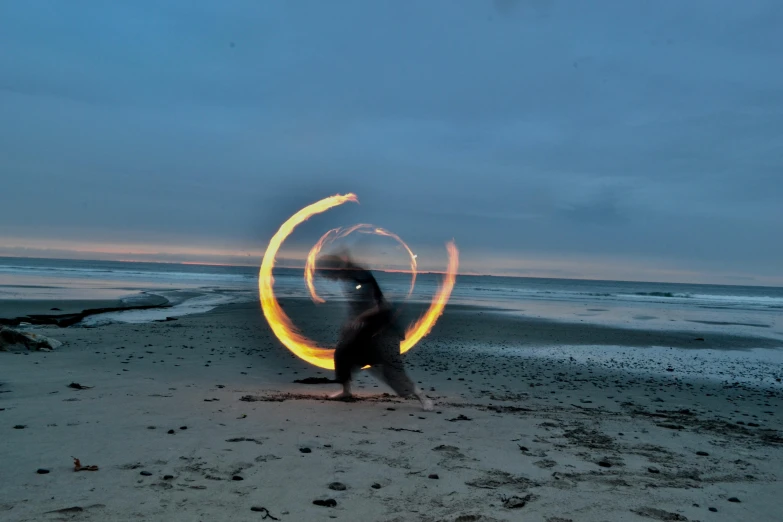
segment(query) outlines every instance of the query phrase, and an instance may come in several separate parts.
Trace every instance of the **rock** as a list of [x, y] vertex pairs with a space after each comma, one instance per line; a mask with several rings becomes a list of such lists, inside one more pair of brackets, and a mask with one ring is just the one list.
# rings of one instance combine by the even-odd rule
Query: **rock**
[[677, 513], [669, 512], [660, 509], [648, 507], [643, 507], [636, 510], [630, 510], [634, 513], [640, 516], [657, 520], [669, 522], [687, 522], [688, 518]]
[[25, 347], [29, 350], [40, 350], [49, 351], [62, 346], [62, 342], [46, 336], [18, 329], [0, 326], [0, 350], [10, 349], [11, 347], [20, 345]]
[[164, 475], [163, 479], [166, 480], [170, 480], [174, 479], [174, 476], [169, 474], [165, 475]]
[[524, 497], [512, 496], [513, 497], [503, 499], [503, 507], [507, 509], [518, 509], [524, 507], [533, 497], [530, 493]]
[[654, 474], [659, 474], [660, 472], [660, 470], [658, 468], [654, 467], [648, 467], [648, 472]]
[[717, 508], [711, 507], [710, 507], [707, 509], [711, 512], [716, 512], [718, 511]]
[[189, 428], [186, 426], [182, 426], [178, 429], [182, 430], [186, 430]]
[[382, 486], [378, 483], [374, 483], [370, 486], [374, 489], [380, 489], [381, 487]]
[[152, 476], [152, 473], [148, 471], [142, 471], [141, 470], [140, 475], [145, 476]]
[[428, 477], [430, 479], [439, 479], [439, 475], [437, 474], [429, 474]]
[[605, 459], [604, 459], [596, 463], [601, 467], [608, 468], [612, 467], [612, 463]]
[[343, 491], [347, 489], [347, 488], [343, 483], [337, 482], [333, 482], [328, 485], [328, 488], [332, 490], [339, 491]]
[[299, 451], [302, 453], [306, 453], [304, 454], [311, 453], [312, 451], [310, 448], [306, 447], [301, 447], [303, 448], [299, 448]]
[[27, 425], [16, 425], [12, 428], [15, 429], [23, 429], [27, 428]]
[[324, 507], [335, 507], [337, 504], [336, 500], [332, 499], [328, 499], [320, 500], [322, 499], [318, 499], [313, 501], [313, 504], [316, 505]]
[[708, 453], [704, 451], [698, 451], [697, 450], [696, 455], [701, 456], [709, 456], [709, 453]]
[[171, 429], [166, 432], [169, 434], [174, 434], [175, 432], [175, 430]]
[[235, 481], [241, 481], [245, 479], [242, 476], [238, 475], [234, 475], [233, 477], [232, 475], [232, 480]]
[[50, 470], [44, 468], [40, 468], [35, 472], [38, 474], [46, 474], [50, 473]]
[[68, 385], [68, 387], [73, 389], [82, 390], [90, 389], [93, 387], [91, 386], [81, 385], [80, 383], [72, 382]]
[[727, 499], [730, 502], [736, 503], [740, 503], [740, 500], [736, 497], [731, 497]]

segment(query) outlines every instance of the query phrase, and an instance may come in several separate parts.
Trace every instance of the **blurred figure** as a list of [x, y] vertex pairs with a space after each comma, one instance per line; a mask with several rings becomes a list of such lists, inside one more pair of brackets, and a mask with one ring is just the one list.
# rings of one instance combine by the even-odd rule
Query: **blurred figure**
[[397, 323], [394, 311], [386, 299], [371, 272], [355, 264], [347, 254], [321, 256], [316, 264], [319, 273], [326, 278], [344, 283], [344, 290], [349, 302], [349, 316], [342, 328], [334, 356], [336, 379], [343, 387], [342, 391], [329, 397], [333, 399], [344, 399], [352, 396], [351, 383], [353, 372], [365, 366], [370, 366], [370, 372], [377, 378], [392, 388], [399, 396], [406, 397], [413, 395], [418, 398], [424, 410], [432, 410], [433, 404], [413, 382], [405, 370], [400, 352], [400, 343], [404, 336], [404, 331]]

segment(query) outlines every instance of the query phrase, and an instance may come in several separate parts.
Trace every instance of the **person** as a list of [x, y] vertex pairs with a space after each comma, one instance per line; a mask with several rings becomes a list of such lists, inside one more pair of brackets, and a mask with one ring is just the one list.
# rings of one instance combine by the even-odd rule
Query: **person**
[[351, 384], [353, 372], [368, 365], [372, 375], [388, 385], [401, 397], [416, 396], [425, 411], [432, 410], [433, 404], [414, 383], [406, 372], [400, 352], [400, 342], [404, 337], [404, 332], [398, 325], [395, 311], [385, 298], [376, 280], [370, 271], [357, 265], [346, 255], [324, 255], [317, 260], [318, 273], [328, 279], [342, 282], [349, 301], [349, 316], [343, 327], [334, 353], [335, 373], [336, 381], [342, 385], [342, 390], [330, 396], [331, 399], [346, 399], [352, 397]]

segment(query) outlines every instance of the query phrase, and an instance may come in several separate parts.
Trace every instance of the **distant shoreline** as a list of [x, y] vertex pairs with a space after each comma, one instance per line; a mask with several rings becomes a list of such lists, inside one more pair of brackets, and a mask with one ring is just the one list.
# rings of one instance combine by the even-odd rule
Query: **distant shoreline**
[[[783, 288], [783, 284], [775, 285], [754, 283], [751, 279], [745, 280], [741, 283], [690, 283], [640, 279], [621, 279], [615, 280], [586, 277], [577, 278], [571, 277], [550, 277], [526, 275], [468, 272], [458, 272], [457, 277], [483, 277], [546, 281], [558, 281], [562, 282], [581, 281], [615, 283], [640, 283], [666, 285], [686, 285], [712, 287], [749, 287], [778, 289]], [[140, 260], [118, 259], [59, 258], [54, 257], [50, 258], [4, 255], [0, 259], [21, 259], [37, 261], [68, 262], [95, 262], [141, 264], [168, 266], [199, 267], [212, 268], [220, 267], [227, 268], [258, 268], [261, 263], [245, 264], [197, 262], [152, 261]], [[296, 270], [303, 271], [305, 266], [298, 261], [294, 262], [284, 260], [278, 260], [275, 269]], [[376, 268], [372, 271], [391, 274], [409, 274], [411, 270], [390, 268]], [[444, 275], [445, 271], [431, 270], [419, 270], [417, 274]]]

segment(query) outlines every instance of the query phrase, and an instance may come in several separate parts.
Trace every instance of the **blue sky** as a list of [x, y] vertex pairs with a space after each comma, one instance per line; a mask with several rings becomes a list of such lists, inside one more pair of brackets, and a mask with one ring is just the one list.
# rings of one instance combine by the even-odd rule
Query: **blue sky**
[[[423, 268], [445, 267], [444, 241], [456, 238], [465, 270], [537, 276], [782, 284], [783, 170], [783, 3], [773, 0], [642, 0], [350, 1], [121, 1], [0, 1], [0, 173], [4, 192], [0, 213], [0, 254], [254, 263], [279, 224], [302, 206], [333, 193], [357, 192], [362, 204], [332, 211], [303, 227], [290, 240], [285, 256], [297, 257], [328, 227], [368, 221], [400, 234], [418, 253]], [[406, 262], [392, 251], [387, 263]]]

